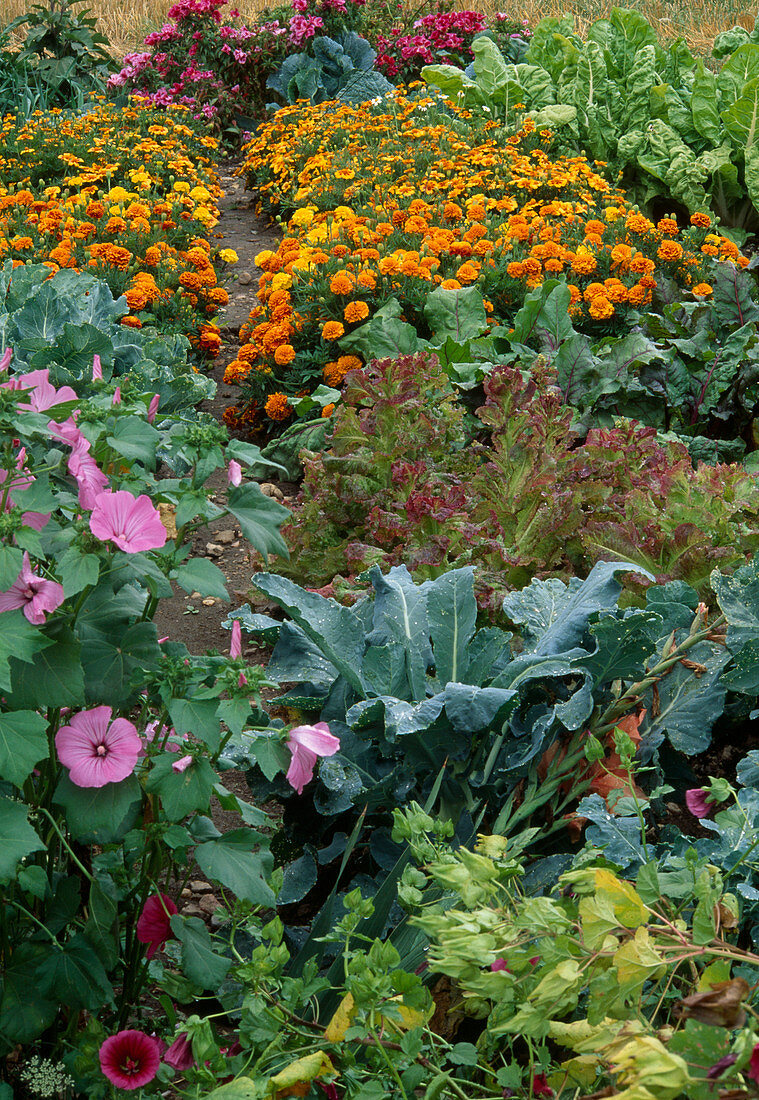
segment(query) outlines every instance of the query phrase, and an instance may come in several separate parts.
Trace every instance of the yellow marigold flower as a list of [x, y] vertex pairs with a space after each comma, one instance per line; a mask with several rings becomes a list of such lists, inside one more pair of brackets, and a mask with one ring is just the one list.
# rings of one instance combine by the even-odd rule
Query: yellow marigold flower
[[219, 251], [218, 255], [222, 262], [229, 264], [236, 264], [238, 261], [238, 254], [233, 248], [226, 248]]
[[707, 283], [697, 283], [692, 289], [692, 293], [696, 296], [701, 297], [705, 297], [713, 293], [713, 287]]
[[291, 275], [285, 272], [276, 273], [271, 281], [271, 286], [273, 290], [288, 290], [292, 285], [293, 280]]
[[343, 336], [345, 331], [344, 326], [338, 321], [331, 320], [325, 323], [322, 328], [321, 333], [323, 339], [329, 341], [336, 340]]
[[280, 366], [287, 366], [295, 359], [296, 355], [295, 348], [289, 344], [282, 344], [275, 350], [274, 357], [275, 363]]
[[304, 207], [296, 210], [290, 220], [290, 224], [300, 228], [304, 228], [310, 226], [314, 218], [317, 209], [313, 207]]
[[711, 225], [711, 217], [708, 213], [702, 212], [696, 212], [690, 216], [690, 224], [698, 228], [709, 228]]
[[254, 262], [256, 266], [266, 270], [268, 264], [277, 254], [270, 250], [264, 250], [255, 255]]
[[367, 303], [363, 301], [355, 301], [347, 304], [344, 310], [344, 318], [347, 323], [355, 323], [365, 320], [369, 315], [369, 307]]
[[288, 418], [291, 414], [292, 410], [287, 397], [281, 393], [277, 392], [269, 396], [265, 404], [264, 409], [266, 416], [270, 419], [276, 421], [282, 421]]

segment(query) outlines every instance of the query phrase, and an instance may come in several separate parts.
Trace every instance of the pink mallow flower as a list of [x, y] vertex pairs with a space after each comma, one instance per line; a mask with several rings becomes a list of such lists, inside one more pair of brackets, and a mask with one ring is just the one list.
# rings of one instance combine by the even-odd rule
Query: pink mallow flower
[[141, 1088], [155, 1078], [160, 1062], [160, 1049], [157, 1042], [142, 1031], [131, 1029], [121, 1031], [105, 1040], [100, 1048], [99, 1055], [101, 1070], [111, 1083], [120, 1089], [131, 1090]]
[[172, 770], [176, 773], [183, 773], [193, 762], [193, 756], [188, 754], [173, 762], [172, 765]]
[[176, 904], [166, 895], [162, 894], [150, 896], [146, 901], [141, 914], [137, 922], [136, 931], [137, 939], [140, 943], [148, 945], [146, 956], [149, 960], [161, 949], [168, 939], [173, 938], [171, 927], [171, 916], [178, 912]]
[[125, 553], [135, 553], [163, 547], [168, 536], [159, 514], [148, 496], [142, 495], [136, 498], [127, 490], [112, 491], [108, 490], [96, 495], [89, 525], [93, 534], [102, 541], [111, 541]]
[[231, 630], [230, 657], [234, 659], [242, 658], [241, 625], [239, 619], [234, 619]]
[[686, 790], [685, 795], [686, 806], [691, 813], [698, 818], [703, 818], [707, 817], [713, 808], [714, 804], [709, 798], [709, 790], [702, 788], [695, 788]]
[[94, 508], [98, 495], [108, 488], [109, 480], [106, 474], [102, 472], [89, 452], [90, 443], [83, 437], [73, 448], [66, 467], [78, 483], [78, 502], [83, 509], [90, 510]]
[[299, 795], [312, 778], [315, 765], [319, 757], [333, 756], [340, 748], [340, 739], [331, 734], [329, 727], [326, 723], [320, 722], [312, 726], [306, 725], [293, 728], [289, 733], [286, 746], [293, 756], [286, 774], [286, 779]]
[[183, 1072], [190, 1068], [194, 1063], [191, 1037], [186, 1033], [181, 1033], [174, 1041], [166, 1051], [163, 1057], [164, 1062], [178, 1071]]
[[228, 484], [236, 487], [240, 485], [242, 480], [242, 469], [240, 463], [233, 459], [229, 461], [228, 470]]
[[160, 399], [160, 395], [156, 394], [151, 399], [148, 409], [147, 418], [148, 422], [152, 424], [154, 422], [159, 407]]
[[61, 584], [41, 578], [32, 570], [28, 552], [24, 552], [21, 572], [9, 590], [0, 593], [0, 612], [22, 608], [25, 617], [34, 625], [44, 625], [47, 613], [51, 612], [61, 605], [64, 599], [64, 592]]
[[142, 745], [141, 740], [134, 725], [126, 719], [120, 718], [111, 721], [112, 711], [109, 706], [100, 706], [75, 714], [68, 725], [60, 727], [54, 739], [60, 762], [69, 769], [69, 777], [76, 786], [88, 788], [100, 788], [109, 783], [118, 783], [133, 773]]

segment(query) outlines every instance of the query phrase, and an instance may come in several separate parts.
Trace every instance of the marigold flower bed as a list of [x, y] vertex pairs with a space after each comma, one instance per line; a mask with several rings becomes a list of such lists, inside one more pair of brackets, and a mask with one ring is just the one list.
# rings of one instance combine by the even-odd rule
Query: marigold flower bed
[[[221, 342], [213, 317], [229, 298], [218, 284], [209, 234], [219, 219], [216, 201], [221, 193], [210, 157], [217, 147], [216, 139], [198, 134], [189, 123], [192, 115], [181, 106], [158, 112], [136, 103], [125, 109], [102, 103], [78, 118], [53, 111], [20, 126], [12, 116], [2, 123], [0, 162], [0, 256], [16, 263], [43, 262], [54, 271], [64, 267], [87, 271], [107, 281], [114, 295], [126, 294], [130, 310], [122, 324], [138, 328], [148, 324], [190, 335], [191, 342], [207, 355], [217, 355]], [[236, 259], [232, 252], [219, 254], [222, 261]]]
[[241, 330], [242, 349], [226, 371], [226, 381], [241, 384], [243, 401], [227, 413], [230, 424], [257, 420], [263, 411], [270, 421], [284, 421], [293, 413], [288, 397], [310, 391], [321, 380], [338, 387], [349, 369], [361, 362], [354, 355], [341, 355], [340, 340], [394, 297], [422, 337], [429, 336], [423, 310], [430, 289], [478, 286], [492, 325], [509, 322], [529, 291], [549, 277], [564, 276], [570, 286], [574, 322], [599, 333], [621, 331], [630, 312], [647, 306], [662, 278], [699, 297], [711, 294], [703, 263], [706, 256], [747, 264], [734, 244], [712, 232], [709, 215], [696, 213], [685, 230], [671, 216], [652, 223], [583, 158], [551, 158], [549, 132], [536, 133], [530, 119], [517, 134], [506, 134], [493, 123], [478, 123], [466, 112], [398, 93], [382, 108], [329, 103], [314, 107], [303, 104], [279, 112], [246, 148], [244, 171], [261, 196], [261, 206], [293, 212], [278, 251], [260, 253], [259, 303]]

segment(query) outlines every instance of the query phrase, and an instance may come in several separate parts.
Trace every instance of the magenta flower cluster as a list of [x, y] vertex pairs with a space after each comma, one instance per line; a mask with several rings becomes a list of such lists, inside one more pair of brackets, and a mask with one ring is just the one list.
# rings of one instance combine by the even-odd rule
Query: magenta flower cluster
[[468, 11], [439, 12], [425, 16], [414, 23], [414, 34], [404, 33], [401, 27], [392, 28], [388, 36], [379, 36], [377, 43], [377, 56], [376, 67], [390, 79], [401, 79], [406, 82], [418, 78], [422, 65], [435, 63], [465, 65], [472, 59], [471, 44], [476, 34], [481, 33], [487, 28], [487, 21], [481, 13]]

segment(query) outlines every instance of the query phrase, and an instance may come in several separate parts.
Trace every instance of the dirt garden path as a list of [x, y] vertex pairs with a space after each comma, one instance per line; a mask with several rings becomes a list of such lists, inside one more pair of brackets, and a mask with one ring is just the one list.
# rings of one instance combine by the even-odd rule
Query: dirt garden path
[[[220, 420], [226, 407], [235, 402], [237, 390], [223, 382], [224, 368], [233, 359], [239, 346], [238, 332], [254, 303], [258, 275], [253, 258], [262, 250], [277, 247], [280, 237], [276, 227], [271, 227], [256, 213], [250, 195], [245, 192], [244, 180], [233, 175], [235, 163], [225, 163], [219, 169], [220, 181], [225, 193], [220, 203], [221, 219], [216, 231], [218, 247], [235, 249], [239, 258], [232, 281], [227, 287], [230, 297], [229, 305], [221, 314], [222, 351], [209, 373], [218, 384], [215, 398], [202, 404], [201, 409]], [[230, 610], [244, 602], [252, 574], [261, 566], [261, 559], [228, 519], [216, 520], [196, 534], [193, 549], [196, 555], [207, 557], [221, 568], [227, 578], [231, 604], [217, 599], [189, 595], [177, 588], [174, 598], [161, 601], [155, 620], [159, 633], [183, 642], [194, 655], [212, 648], [228, 651], [230, 633], [220, 626]], [[292, 502], [297, 486], [281, 482], [263, 483], [262, 490], [287, 506]], [[220, 469], [209, 481], [213, 498], [223, 502], [227, 484], [225, 471]], [[243, 637], [244, 654], [251, 664], [256, 662], [258, 651], [255, 646], [247, 646]]]
[[[193, 654], [201, 654], [210, 649], [228, 653], [231, 632], [220, 626], [230, 611], [245, 601], [252, 575], [262, 567], [261, 558], [227, 517], [213, 522], [196, 533], [193, 546], [194, 554], [208, 558], [220, 567], [226, 578], [231, 602], [188, 594], [175, 586], [175, 596], [161, 601], [154, 620], [159, 634], [184, 643]], [[202, 404], [201, 409], [220, 420], [226, 407], [235, 402], [237, 391], [223, 382], [224, 368], [233, 359], [239, 346], [238, 332], [254, 303], [258, 277], [253, 257], [263, 249], [278, 247], [279, 233], [256, 214], [242, 179], [233, 175], [235, 164], [227, 163], [219, 168], [220, 181], [225, 193], [220, 203], [221, 219], [216, 231], [218, 246], [233, 248], [240, 258], [228, 288], [230, 303], [221, 314], [222, 349], [209, 374], [218, 384], [215, 398]], [[183, 913], [202, 917], [210, 921], [220, 902], [211, 885], [198, 874], [176, 901]], [[211, 818], [222, 833], [240, 827], [243, 819], [236, 813], [226, 811], [214, 800]], [[247, 802], [251, 797], [243, 771], [231, 770], [222, 774], [223, 785]], [[292, 503], [298, 487], [290, 483], [267, 482], [261, 488], [286, 506]], [[268, 650], [251, 643], [243, 633], [243, 655], [249, 664], [266, 663]], [[224, 469], [217, 471], [209, 481], [213, 499], [224, 500], [228, 484]]]

